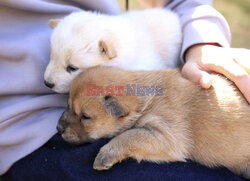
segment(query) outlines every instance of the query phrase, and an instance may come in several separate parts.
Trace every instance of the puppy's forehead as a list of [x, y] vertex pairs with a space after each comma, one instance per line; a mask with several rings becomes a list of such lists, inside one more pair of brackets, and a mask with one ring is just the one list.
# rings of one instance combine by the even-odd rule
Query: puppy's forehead
[[70, 98], [73, 102], [74, 101], [81, 98], [82, 97], [86, 95], [86, 91], [87, 91], [84, 84], [82, 82], [78, 81], [76, 81], [74, 80], [71, 85], [70, 92]]
[[100, 101], [101, 97], [99, 96], [80, 96], [73, 100], [72, 105], [73, 108], [75, 113], [78, 115], [81, 115], [83, 113], [87, 113], [85, 114], [91, 115], [95, 114], [96, 111], [99, 110], [102, 105], [101, 106]]
[[87, 102], [94, 101], [96, 97], [98, 97], [99, 96], [94, 96], [88, 95], [88, 87], [89, 83], [87, 82], [80, 81], [74, 80], [71, 86], [69, 99], [68, 103], [72, 105], [73, 107], [73, 104], [76, 104], [76, 102], [85, 102], [85, 103]]
[[84, 71], [81, 73], [72, 81], [70, 89], [70, 96], [73, 97], [77, 96], [78, 95], [86, 94], [87, 89], [87, 85], [94, 84], [95, 84], [95, 81], [93, 81], [94, 76], [89, 75], [88, 71], [86, 72]]

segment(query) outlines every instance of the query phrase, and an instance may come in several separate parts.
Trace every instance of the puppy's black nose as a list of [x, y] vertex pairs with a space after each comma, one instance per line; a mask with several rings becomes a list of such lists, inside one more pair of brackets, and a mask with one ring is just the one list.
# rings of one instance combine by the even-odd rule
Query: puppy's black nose
[[58, 132], [61, 134], [63, 134], [64, 130], [64, 128], [63, 127], [58, 125], [57, 128]]
[[50, 83], [46, 81], [44, 81], [44, 83], [47, 87], [52, 88], [54, 87], [54, 84], [52, 83]]

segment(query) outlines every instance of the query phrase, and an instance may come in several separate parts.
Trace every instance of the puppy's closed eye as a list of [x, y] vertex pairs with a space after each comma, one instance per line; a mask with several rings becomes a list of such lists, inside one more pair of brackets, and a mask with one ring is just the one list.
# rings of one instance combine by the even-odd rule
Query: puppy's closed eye
[[78, 68], [72, 65], [68, 65], [66, 69], [66, 71], [70, 73], [73, 72], [74, 72], [78, 70]]
[[80, 120], [82, 122], [86, 120], [90, 120], [92, 118], [88, 116], [84, 114], [83, 114]]

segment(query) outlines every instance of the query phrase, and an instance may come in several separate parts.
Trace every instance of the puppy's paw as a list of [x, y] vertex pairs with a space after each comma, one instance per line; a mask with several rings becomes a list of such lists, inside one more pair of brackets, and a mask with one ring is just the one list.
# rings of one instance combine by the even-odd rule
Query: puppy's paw
[[107, 170], [111, 168], [114, 164], [118, 162], [119, 158], [118, 153], [116, 153], [111, 149], [101, 149], [97, 156], [96, 156], [93, 166], [94, 169], [99, 170]]

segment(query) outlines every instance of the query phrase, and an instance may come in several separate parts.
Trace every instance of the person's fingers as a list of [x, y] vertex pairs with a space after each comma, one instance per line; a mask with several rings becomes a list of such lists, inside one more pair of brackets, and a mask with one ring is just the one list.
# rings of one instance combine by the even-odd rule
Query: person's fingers
[[207, 89], [211, 87], [212, 83], [212, 79], [210, 75], [210, 74], [204, 71], [200, 70], [200, 71], [202, 75], [199, 83], [203, 88]]
[[243, 77], [238, 77], [235, 82], [235, 83], [242, 93], [250, 105], [250, 76], [241, 76]]
[[250, 76], [250, 51], [249, 49], [239, 48], [231, 48], [232, 56], [235, 62], [240, 65], [243, 69], [247, 71]]
[[208, 66], [209, 70], [221, 73], [227, 77], [236, 84], [236, 85], [240, 90], [249, 103], [250, 103], [250, 77], [248, 73], [248, 72], [235, 62], [232, 60], [228, 60], [228, 62], [222, 61], [221, 62], [216, 64], [217, 65], [211, 64]]
[[192, 61], [188, 62], [183, 66], [182, 72], [182, 76], [187, 79], [188, 79], [193, 82], [198, 84], [202, 87], [206, 89], [207, 89], [211, 86], [212, 82], [211, 76], [206, 72], [199, 69], [201, 68], [194, 62], [190, 62]]
[[209, 88], [212, 82], [210, 75], [206, 71], [211, 72], [213, 71], [224, 75], [236, 84], [236, 85], [249, 103], [250, 103], [250, 50], [242, 49], [222, 48], [214, 46], [202, 46], [198, 47], [194, 47], [192, 52], [189, 51], [186, 56], [187, 61], [182, 70], [182, 75], [193, 82], [200, 84], [203, 88]]

